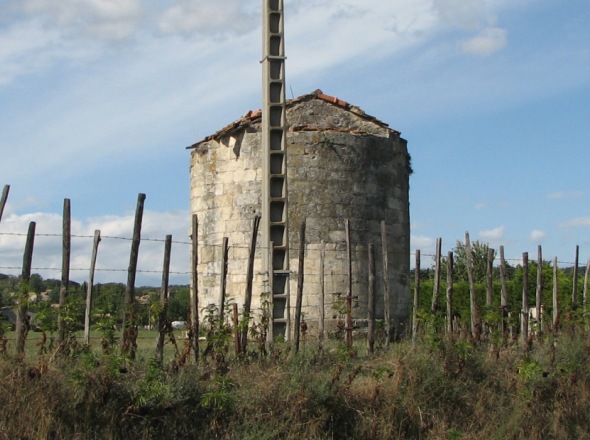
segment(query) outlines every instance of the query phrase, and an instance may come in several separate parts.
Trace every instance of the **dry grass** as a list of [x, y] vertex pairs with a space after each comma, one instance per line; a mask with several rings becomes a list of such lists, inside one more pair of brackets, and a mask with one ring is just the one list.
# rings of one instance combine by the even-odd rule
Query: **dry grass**
[[402, 341], [374, 355], [363, 354], [349, 356], [338, 347], [319, 355], [310, 349], [296, 356], [284, 347], [280, 354], [266, 358], [231, 359], [221, 365], [212, 358], [198, 366], [191, 365], [179, 370], [162, 367], [142, 355], [137, 362], [130, 362], [115, 355], [105, 356], [90, 352], [44, 365], [43, 359], [18, 361], [8, 356], [0, 359], [0, 438], [61, 439], [147, 439], [166, 438], [275, 439], [553, 439], [590, 438], [590, 344], [585, 335], [576, 334], [535, 342], [531, 351], [525, 351], [514, 345], [506, 345], [491, 353], [486, 343], [474, 345], [467, 341]]

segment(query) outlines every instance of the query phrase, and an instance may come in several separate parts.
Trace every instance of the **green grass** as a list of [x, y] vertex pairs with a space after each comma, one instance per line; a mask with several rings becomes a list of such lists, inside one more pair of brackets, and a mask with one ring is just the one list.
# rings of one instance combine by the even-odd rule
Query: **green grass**
[[[138, 348], [137, 353], [138, 359], [149, 359], [155, 356], [156, 350], [156, 340], [158, 332], [154, 330], [147, 330], [141, 329], [138, 333], [137, 342]], [[25, 359], [30, 362], [34, 362], [38, 359], [39, 355], [40, 344], [42, 340], [42, 332], [30, 331], [27, 336], [25, 347]], [[103, 335], [100, 331], [91, 330], [90, 335], [90, 348], [93, 353], [102, 353], [101, 342]], [[8, 354], [15, 354], [15, 348], [16, 332], [10, 331], [5, 334], [8, 341], [7, 348]], [[174, 348], [167, 337], [164, 349], [164, 361], [170, 361], [174, 356]], [[174, 333], [179, 350], [182, 350], [185, 340], [183, 339], [184, 331], [175, 330]], [[83, 330], [75, 333], [77, 342], [83, 343], [84, 334]], [[58, 339], [56, 334], [48, 334], [45, 346], [49, 348], [50, 342], [50, 338]], [[114, 348], [117, 350], [121, 335], [119, 330], [116, 334], [118, 340]], [[54, 341], [54, 346], [58, 343]]]

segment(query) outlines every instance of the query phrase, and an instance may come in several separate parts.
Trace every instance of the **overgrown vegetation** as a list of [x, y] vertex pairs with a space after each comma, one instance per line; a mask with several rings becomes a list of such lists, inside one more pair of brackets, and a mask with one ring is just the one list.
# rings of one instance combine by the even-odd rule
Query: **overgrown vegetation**
[[227, 349], [224, 370], [209, 356], [199, 366], [191, 365], [176, 369], [142, 357], [133, 362], [117, 355], [82, 350], [68, 359], [45, 356], [26, 362], [4, 355], [0, 358], [0, 373], [3, 379], [0, 391], [0, 432], [3, 438], [151, 439], [168, 438], [254, 439], [291, 438], [322, 439], [390, 439], [401, 438], [446, 439], [558, 439], [585, 438], [590, 429], [587, 413], [590, 408], [590, 342], [582, 331], [539, 339], [529, 352], [508, 341], [496, 354], [490, 354], [488, 343], [442, 337], [434, 345], [431, 339], [402, 340], [369, 356], [359, 344], [357, 356], [350, 356], [335, 342], [321, 354], [309, 348], [295, 355], [285, 343], [277, 344], [268, 357], [247, 356], [235, 359]]
[[[231, 323], [229, 299], [222, 320], [216, 306], [207, 307], [201, 329], [202, 341], [198, 365], [188, 354], [189, 345], [169, 329], [166, 356], [160, 360], [155, 353], [155, 331], [143, 330], [136, 359], [120, 356], [116, 341], [123, 285], [102, 286], [97, 296], [93, 331], [101, 342], [86, 346], [79, 343], [78, 314], [84, 286], [73, 288], [67, 311], [69, 340], [67, 352], [52, 343], [56, 320], [54, 308], [32, 301], [39, 333], [29, 337], [26, 358], [13, 356], [9, 326], [0, 326], [0, 438], [43, 439], [364, 439], [557, 439], [588, 438], [590, 427], [590, 346], [588, 313], [571, 305], [572, 271], [559, 269], [558, 286], [563, 317], [559, 331], [533, 335], [530, 343], [524, 344], [502, 328], [502, 317], [499, 311], [499, 285], [495, 282], [493, 305], [485, 305], [485, 264], [476, 271], [476, 287], [485, 326], [482, 337], [474, 341], [468, 331], [446, 333], [444, 295], [437, 313], [430, 312], [434, 273], [429, 269], [421, 272], [421, 301], [418, 312], [419, 331], [414, 339], [409, 335], [389, 345], [379, 336], [374, 355], [368, 353], [363, 339], [356, 336], [354, 348], [347, 347], [342, 330], [337, 328], [319, 350], [317, 343], [304, 343], [297, 354], [289, 342], [267, 343], [269, 312], [265, 306], [261, 315], [243, 316], [237, 327]], [[469, 288], [460, 262], [454, 287], [454, 308], [463, 329], [469, 326]], [[517, 330], [522, 288], [522, 267], [517, 265], [508, 271], [508, 310], [516, 315], [508, 327]], [[543, 304], [551, 305], [552, 279], [550, 267], [543, 262]], [[158, 295], [146, 291], [145, 321], [158, 310]], [[487, 257], [487, 247], [475, 243], [475, 266]], [[535, 292], [536, 264], [530, 264], [529, 291]], [[186, 318], [186, 309], [171, 311], [166, 319]], [[248, 347], [233, 347], [247, 329]], [[6, 305], [11, 296], [2, 295]], [[41, 284], [38, 294], [48, 289]], [[383, 322], [376, 327], [383, 333]]]

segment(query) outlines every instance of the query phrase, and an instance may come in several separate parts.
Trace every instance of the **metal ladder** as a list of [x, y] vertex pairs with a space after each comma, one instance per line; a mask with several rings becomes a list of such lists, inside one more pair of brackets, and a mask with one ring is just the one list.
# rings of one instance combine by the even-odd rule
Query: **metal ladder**
[[287, 189], [286, 123], [285, 94], [285, 61], [283, 0], [263, 0], [263, 102], [262, 125], [262, 223], [262, 242], [270, 247], [268, 252], [264, 252], [263, 266], [268, 271], [270, 300], [272, 304], [272, 324], [269, 329], [269, 342], [281, 336], [287, 341], [290, 333], [288, 224]]

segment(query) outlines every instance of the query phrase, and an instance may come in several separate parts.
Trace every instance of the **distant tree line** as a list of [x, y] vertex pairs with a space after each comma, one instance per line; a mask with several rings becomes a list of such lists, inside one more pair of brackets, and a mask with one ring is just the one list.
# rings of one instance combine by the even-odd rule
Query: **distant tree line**
[[[61, 281], [57, 279], [44, 279], [40, 274], [32, 274], [27, 289], [29, 293], [29, 311], [37, 316], [37, 323], [45, 321], [46, 330], [52, 331], [57, 321], [57, 309], [51, 306], [59, 303], [59, 293]], [[100, 283], [93, 286], [93, 317], [97, 319], [104, 317], [112, 317], [115, 324], [119, 324], [123, 311], [125, 284], [121, 283]], [[169, 321], [180, 320], [186, 320], [188, 316], [190, 289], [189, 285], [171, 285], [169, 288], [170, 296], [167, 309], [167, 317]], [[15, 306], [15, 294], [21, 287], [19, 276], [0, 274], [0, 306], [3, 311], [1, 319], [6, 326], [11, 311]], [[138, 325], [150, 325], [150, 306], [160, 301], [160, 288], [144, 286], [135, 288], [135, 296], [137, 301]], [[87, 283], [78, 283], [70, 280], [68, 300], [71, 312], [82, 329], [87, 287]]]
[[[486, 306], [488, 252], [489, 248], [487, 244], [477, 241], [471, 243], [473, 274], [477, 296], [478, 305], [482, 311], [493, 312], [500, 308], [501, 277], [498, 262], [497, 252], [494, 251], [494, 265], [492, 273], [493, 281], [492, 307]], [[469, 282], [467, 268], [466, 245], [458, 240], [453, 251], [453, 309], [460, 319], [468, 319], [470, 311]], [[512, 265], [506, 261], [507, 310], [517, 316], [522, 307], [523, 275], [522, 261]], [[572, 299], [574, 267], [558, 268], [557, 285], [560, 309], [565, 312], [573, 312]], [[435, 260], [429, 267], [421, 268], [419, 277], [420, 281], [419, 304], [420, 311], [425, 312], [430, 311], [435, 283]], [[542, 260], [542, 302], [545, 313], [550, 314], [552, 310], [553, 280], [553, 266], [551, 262]], [[528, 276], [529, 306], [534, 307], [536, 300], [535, 294], [537, 287], [537, 273], [539, 269], [536, 254], [529, 254], [528, 269]], [[441, 257], [439, 295], [441, 314], [445, 309], [445, 300], [447, 257]], [[579, 267], [577, 280], [578, 308], [582, 309], [583, 299], [585, 267]], [[411, 272], [411, 288], [414, 293], [415, 268]]]

